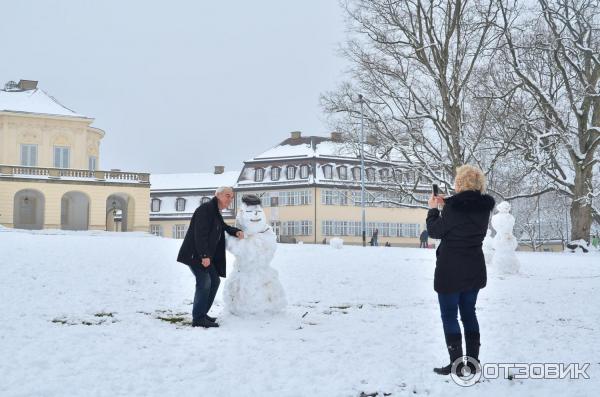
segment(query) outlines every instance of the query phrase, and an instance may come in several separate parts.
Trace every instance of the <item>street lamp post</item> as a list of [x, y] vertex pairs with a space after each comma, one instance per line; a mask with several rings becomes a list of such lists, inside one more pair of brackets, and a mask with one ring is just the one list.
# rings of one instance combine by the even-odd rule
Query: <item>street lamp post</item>
[[363, 95], [359, 94], [360, 107], [361, 111], [361, 136], [360, 134], [361, 146], [360, 152], [361, 160], [361, 204], [362, 218], [361, 222], [362, 234], [362, 241], [363, 247], [366, 247], [366, 227], [365, 204], [365, 177], [364, 154], [364, 117], [363, 106], [364, 102]]
[[542, 235], [541, 237], [541, 226], [540, 207], [540, 198], [541, 197], [537, 196], [537, 206], [538, 224], [538, 243], [541, 248]]

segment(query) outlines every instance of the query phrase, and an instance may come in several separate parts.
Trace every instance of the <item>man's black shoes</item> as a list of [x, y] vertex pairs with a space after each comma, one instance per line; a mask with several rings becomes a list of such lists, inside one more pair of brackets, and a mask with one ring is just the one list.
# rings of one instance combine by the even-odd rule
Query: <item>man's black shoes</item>
[[202, 319], [197, 321], [193, 321], [192, 323], [192, 327], [201, 327], [206, 328], [219, 327], [219, 324], [210, 320], [206, 318], [204, 318]]
[[205, 318], [212, 322], [216, 322], [217, 319], [213, 317], [206, 315]]

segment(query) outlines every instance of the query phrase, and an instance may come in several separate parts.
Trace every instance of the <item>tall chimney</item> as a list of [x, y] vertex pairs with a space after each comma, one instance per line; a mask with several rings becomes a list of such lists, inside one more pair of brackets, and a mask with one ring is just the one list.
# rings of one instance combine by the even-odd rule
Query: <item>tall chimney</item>
[[224, 166], [216, 165], [218, 166], [214, 166], [214, 174], [223, 174], [224, 172]]
[[32, 90], [37, 88], [38, 81], [28, 80], [20, 80], [18, 84], [19, 89], [24, 91], [28, 90]]
[[301, 131], [292, 131], [291, 134], [291, 138], [293, 139], [297, 139], [301, 138]]

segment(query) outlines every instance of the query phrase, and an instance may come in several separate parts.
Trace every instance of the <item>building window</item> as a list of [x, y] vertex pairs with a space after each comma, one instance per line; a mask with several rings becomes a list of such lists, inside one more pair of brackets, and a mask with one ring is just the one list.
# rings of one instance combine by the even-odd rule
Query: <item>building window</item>
[[65, 147], [55, 146], [54, 149], [54, 168], [69, 168], [70, 160], [70, 151], [69, 147]]
[[298, 196], [295, 191], [283, 191], [285, 192], [280, 192], [281, 203], [279, 203], [283, 206], [293, 206], [298, 205]]
[[346, 180], [347, 178], [347, 167], [345, 166], [342, 166], [338, 167], [338, 178], [341, 180]]
[[173, 225], [173, 238], [178, 239], [182, 239], [184, 238], [187, 231], [187, 226], [188, 225], [184, 224]]
[[272, 181], [276, 181], [280, 179], [280, 175], [281, 169], [278, 167], [272, 167], [271, 170], [271, 179]]
[[161, 202], [161, 200], [156, 198], [153, 198], [151, 202], [151, 212], [160, 212]]
[[[365, 231], [367, 236], [372, 236], [375, 230], [378, 230], [379, 236], [382, 237], [402, 237], [417, 238], [419, 235], [420, 224], [410, 224], [379, 222], [367, 222]], [[327, 220], [322, 222], [322, 234], [326, 236], [362, 236], [362, 225], [360, 221]]]
[[294, 236], [300, 234], [298, 233], [297, 232], [297, 222], [291, 221], [287, 222], [283, 222], [283, 229], [284, 235], [290, 236]]
[[332, 166], [330, 165], [326, 165], [324, 166], [323, 167], [323, 171], [325, 180], [326, 179], [332, 179]]
[[307, 179], [309, 174], [309, 169], [308, 165], [301, 165], [300, 168], [300, 178], [305, 179]]
[[332, 190], [324, 190], [322, 196], [321, 203], [325, 205], [333, 205], [334, 203], [333, 195], [334, 191]]
[[312, 235], [312, 221], [301, 221], [301, 235], [308, 236]]
[[351, 192], [340, 190], [323, 190], [321, 196], [321, 203], [325, 205], [339, 205], [344, 206], [348, 205], [348, 196]]
[[354, 180], [356, 181], [360, 181], [361, 179], [361, 169], [358, 167], [353, 167], [352, 170], [352, 175]]
[[312, 195], [311, 191], [307, 190], [304, 190], [299, 192], [299, 205], [310, 205], [312, 200], [311, 201]]
[[152, 224], [150, 227], [150, 233], [157, 236], [163, 236], [163, 229], [161, 225], [156, 224]]
[[289, 221], [281, 223], [281, 235], [288, 236], [308, 236], [312, 235], [312, 221], [305, 220], [301, 221]]
[[325, 236], [332, 236], [333, 234], [333, 226], [334, 222], [332, 221], [323, 221], [322, 224], [322, 234]]
[[202, 197], [201, 200], [200, 204], [203, 204], [208, 202], [212, 199], [209, 197]]
[[184, 198], [177, 198], [176, 201], [176, 211], [185, 211], [185, 207], [186, 201]]
[[257, 182], [262, 182], [264, 178], [264, 169], [262, 168], [256, 168], [254, 172], [254, 181]]
[[389, 169], [381, 169], [379, 172], [381, 181], [386, 182], [388, 182], [390, 178], [389, 177]]
[[398, 223], [390, 223], [389, 230], [391, 238], [392, 237], [397, 237], [398, 235]]
[[91, 171], [96, 171], [97, 169], [97, 158], [94, 156], [89, 156], [88, 163], [88, 169]]
[[368, 168], [366, 171], [366, 177], [367, 181], [372, 182], [376, 181], [375, 180], [375, 170], [372, 168]]
[[296, 167], [294, 166], [287, 166], [286, 172], [286, 176], [288, 180], [290, 180], [295, 179]]
[[[261, 198], [262, 206], [267, 207], [293, 206], [304, 205], [310, 205], [312, 202], [312, 190], [308, 189], [303, 190], [290, 190], [282, 191], [260, 192], [243, 192], [246, 194], [253, 194]], [[241, 195], [236, 195], [238, 207], [241, 205]]]
[[338, 199], [339, 205], [343, 205], [344, 206], [348, 205], [348, 193], [350, 192], [344, 191], [338, 191]]
[[283, 191], [279, 193], [279, 200], [278, 205], [283, 206], [310, 205], [312, 200], [312, 194], [310, 190], [302, 190], [298, 191]]
[[24, 166], [37, 167], [37, 145], [33, 144], [21, 144], [21, 165]]

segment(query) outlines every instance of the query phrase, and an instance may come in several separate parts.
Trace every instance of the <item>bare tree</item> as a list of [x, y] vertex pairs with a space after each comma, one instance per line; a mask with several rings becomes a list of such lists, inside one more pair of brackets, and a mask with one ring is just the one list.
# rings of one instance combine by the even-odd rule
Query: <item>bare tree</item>
[[502, 141], [488, 142], [490, 124], [484, 101], [475, 96], [476, 76], [486, 72], [492, 51], [502, 33], [498, 29], [499, 8], [495, 0], [348, 0], [345, 4], [352, 35], [343, 51], [344, 56], [352, 61], [351, 81], [341, 85], [337, 91], [324, 94], [321, 99], [322, 107], [332, 116], [337, 128], [351, 133], [350, 141], [356, 142], [360, 115], [360, 104], [357, 100], [358, 92], [364, 96], [366, 130], [377, 138], [376, 156], [387, 161], [394, 161], [416, 173], [415, 185], [396, 184], [399, 191], [408, 195], [421, 183], [440, 182], [442, 190], [451, 191], [456, 168], [464, 163], [476, 163], [489, 173], [501, 153]]
[[545, 188], [557, 191], [571, 198], [571, 239], [589, 239], [593, 210], [592, 202], [596, 194], [594, 188], [594, 173], [598, 166], [597, 151], [600, 140], [600, 93], [598, 86], [600, 75], [600, 39], [598, 28], [600, 5], [599, 0], [538, 0], [538, 8], [531, 17], [522, 18], [502, 1], [497, 1], [501, 11], [505, 46], [505, 60], [511, 68], [507, 74], [514, 83], [512, 89], [496, 97], [509, 104], [513, 115], [520, 121], [517, 128], [521, 133], [512, 143], [528, 164], [531, 172], [543, 177], [547, 184]]

